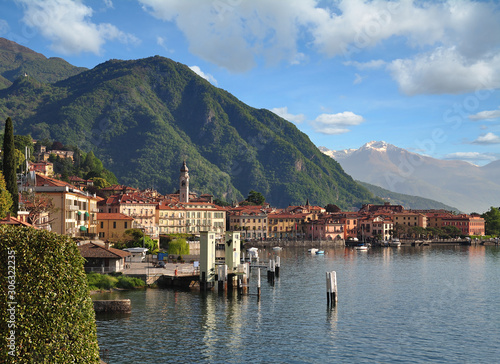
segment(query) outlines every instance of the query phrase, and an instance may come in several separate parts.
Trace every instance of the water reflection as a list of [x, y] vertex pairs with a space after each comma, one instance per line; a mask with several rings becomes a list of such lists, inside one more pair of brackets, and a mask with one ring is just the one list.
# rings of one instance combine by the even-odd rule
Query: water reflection
[[[281, 253], [281, 275], [272, 287], [266, 280], [263, 268], [260, 301], [256, 296], [256, 268], [251, 272], [250, 295], [241, 297], [235, 292], [230, 298], [224, 294], [154, 289], [107, 294], [114, 298], [131, 298], [132, 314], [127, 317], [97, 318], [99, 345], [109, 350], [109, 363], [204, 362], [294, 362], [298, 363], [351, 362], [428, 362], [432, 361], [479, 362], [495, 362], [500, 355], [499, 348], [480, 338], [500, 337], [500, 312], [493, 307], [500, 301], [500, 269], [498, 247], [472, 247], [402, 247], [398, 249], [372, 249], [362, 254], [350, 249], [329, 249], [324, 256], [311, 256], [306, 249], [284, 249]], [[325, 271], [337, 271], [338, 303], [334, 308], [326, 308]]]

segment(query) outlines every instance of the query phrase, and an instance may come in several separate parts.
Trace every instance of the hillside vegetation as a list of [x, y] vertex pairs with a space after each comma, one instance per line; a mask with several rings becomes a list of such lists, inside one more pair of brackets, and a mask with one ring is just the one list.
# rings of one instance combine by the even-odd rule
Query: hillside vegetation
[[296, 126], [267, 110], [253, 108], [243, 103], [227, 92], [213, 86], [184, 65], [162, 57], [156, 56], [145, 59], [129, 61], [110, 60], [94, 68], [53, 84], [44, 83], [30, 78], [18, 78], [11, 86], [0, 91], [0, 119], [13, 118], [16, 133], [29, 133], [35, 138], [48, 138], [77, 146], [85, 152], [93, 151], [107, 169], [113, 172], [121, 183], [143, 188], [153, 187], [164, 193], [174, 192], [178, 186], [178, 173], [183, 160], [187, 161], [190, 172], [192, 190], [203, 193], [210, 193], [227, 201], [241, 200], [251, 190], [260, 191], [272, 205], [304, 204], [307, 199], [314, 204], [324, 205], [333, 203], [343, 208], [359, 207], [363, 203], [378, 201], [371, 193], [346, 174], [337, 162], [321, 153], [305, 134], [299, 131]]

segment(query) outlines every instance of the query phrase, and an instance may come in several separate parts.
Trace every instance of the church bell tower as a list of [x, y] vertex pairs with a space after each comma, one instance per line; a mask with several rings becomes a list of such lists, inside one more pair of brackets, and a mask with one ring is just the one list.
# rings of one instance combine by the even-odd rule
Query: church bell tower
[[188, 169], [186, 165], [186, 162], [184, 161], [182, 166], [180, 170], [180, 175], [179, 180], [180, 184], [179, 195], [179, 201], [181, 202], [185, 202], [185, 203], [189, 202], [189, 176]]

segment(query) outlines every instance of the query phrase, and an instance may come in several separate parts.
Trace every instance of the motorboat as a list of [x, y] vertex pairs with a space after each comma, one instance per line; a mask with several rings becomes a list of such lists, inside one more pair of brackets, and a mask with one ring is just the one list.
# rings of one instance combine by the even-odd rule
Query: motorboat
[[277, 246], [276, 246], [271, 249], [274, 251], [280, 251], [284, 248]]
[[308, 249], [308, 252], [311, 254], [316, 254], [316, 252], [320, 249], [315, 248], [312, 248]]
[[317, 255], [323, 255], [325, 252], [323, 250], [319, 250], [314, 253]]
[[354, 247], [356, 248], [354, 249], [364, 251], [368, 250], [368, 246], [366, 245], [359, 245]]
[[396, 238], [392, 239], [389, 243], [389, 246], [392, 247], [400, 247], [401, 245], [401, 243], [398, 238]]

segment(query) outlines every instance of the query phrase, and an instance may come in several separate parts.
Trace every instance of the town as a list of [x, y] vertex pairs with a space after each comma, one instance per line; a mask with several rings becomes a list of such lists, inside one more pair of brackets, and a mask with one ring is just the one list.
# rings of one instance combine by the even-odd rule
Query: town
[[[478, 214], [459, 214], [442, 210], [406, 210], [400, 205], [392, 205], [388, 202], [381, 205], [365, 204], [357, 211], [341, 211], [337, 206], [330, 204], [324, 207], [311, 205], [306, 200], [304, 205], [281, 208], [270, 206], [259, 192], [250, 191], [261, 198], [253, 202], [246, 201], [235, 202], [229, 206], [218, 206], [211, 194], [198, 194], [190, 190], [189, 170], [185, 161], [181, 166], [179, 176], [179, 189], [176, 193], [163, 195], [152, 189], [140, 190], [129, 186], [117, 185], [101, 188], [96, 195], [88, 192], [88, 187], [93, 185], [93, 181], [69, 175], [69, 183], [55, 178], [52, 163], [48, 161], [49, 153], [43, 148], [38, 152], [38, 162], [28, 162], [29, 173], [18, 181], [19, 189], [51, 202], [52, 209], [36, 208], [31, 200], [21, 198], [17, 216], [7, 216], [0, 223], [29, 225], [72, 237], [77, 240], [98, 240], [114, 243], [121, 241], [127, 229], [139, 229], [157, 243], [162, 235], [189, 234], [196, 238], [202, 231], [214, 231], [220, 239], [226, 231], [240, 231], [242, 241], [261, 243], [269, 241], [283, 241], [283, 245], [299, 241], [334, 241], [343, 243], [353, 239], [382, 242], [393, 238], [432, 239], [445, 235], [451, 237], [485, 236], [485, 220]], [[71, 151], [50, 150], [50, 154], [55, 154], [60, 158], [74, 158]]]

